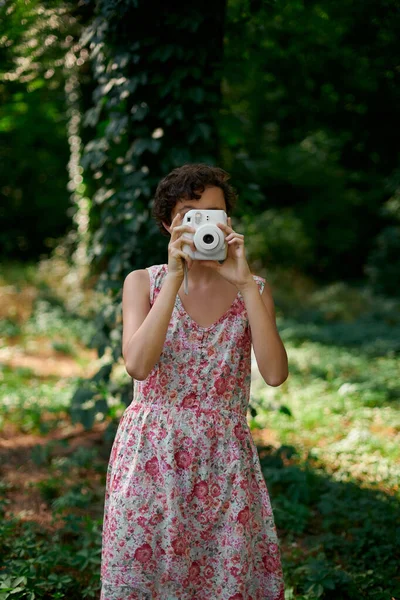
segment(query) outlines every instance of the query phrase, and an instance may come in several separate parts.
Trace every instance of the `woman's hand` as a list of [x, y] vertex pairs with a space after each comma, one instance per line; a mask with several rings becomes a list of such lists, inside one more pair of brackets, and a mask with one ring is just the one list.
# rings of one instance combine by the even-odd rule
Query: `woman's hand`
[[187, 244], [192, 247], [193, 252], [195, 250], [195, 246], [193, 240], [182, 237], [183, 232], [195, 233], [196, 230], [192, 227], [188, 225], [181, 225], [183, 218], [178, 212], [171, 224], [171, 237], [168, 246], [168, 273], [179, 279], [183, 280], [184, 276], [184, 261], [186, 260], [189, 271], [193, 263], [193, 260], [189, 255], [182, 251], [182, 243]]
[[228, 225], [221, 223], [216, 224], [226, 235], [225, 240], [228, 244], [227, 258], [221, 265], [218, 261], [208, 260], [201, 260], [198, 262], [205, 266], [208, 266], [218, 271], [225, 279], [239, 288], [244, 286], [248, 283], [254, 281], [248, 264], [246, 259], [244, 243], [244, 236], [234, 231], [231, 226], [231, 218], [228, 216]]

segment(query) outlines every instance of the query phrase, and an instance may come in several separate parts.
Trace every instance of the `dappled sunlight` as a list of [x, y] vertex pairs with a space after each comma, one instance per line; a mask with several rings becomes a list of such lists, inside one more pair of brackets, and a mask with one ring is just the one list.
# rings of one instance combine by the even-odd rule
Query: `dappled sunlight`
[[[341, 344], [342, 339], [338, 337], [327, 345], [320, 341], [316, 342], [298, 333], [296, 320], [289, 324], [282, 317], [278, 325], [288, 353], [290, 373], [283, 385], [275, 388], [266, 385], [253, 364], [254, 383], [252, 404], [258, 412], [250, 421], [253, 431], [268, 431], [267, 438], [277, 435], [280, 442], [297, 446], [303, 458], [310, 456], [319, 462], [334, 479], [346, 481], [357, 481], [359, 486], [379, 489], [388, 494], [398, 494], [400, 477], [400, 418], [399, 414], [400, 388], [398, 382], [398, 359], [388, 351], [385, 355], [371, 356], [363, 352], [364, 344], [369, 344], [368, 334], [364, 337], [360, 322], [360, 342], [353, 348]], [[331, 286], [326, 296], [330, 299], [339, 293], [341, 297], [340, 313], [346, 314], [346, 301], [353, 301], [355, 295], [361, 299], [363, 290], [347, 294], [344, 286]], [[319, 337], [330, 327], [329, 320], [322, 322], [310, 323]], [[388, 301], [387, 308], [390, 315], [393, 308], [393, 301]], [[362, 305], [362, 310], [370, 310], [370, 306]], [[321, 290], [318, 297], [322, 299], [325, 293]], [[384, 314], [384, 303], [379, 308]], [[357, 311], [352, 307], [357, 320]]]
[[36, 352], [33, 348], [29, 353], [25, 352], [20, 348], [11, 345], [6, 348], [0, 348], [0, 363], [14, 369], [21, 368], [31, 370], [35, 378], [59, 377], [64, 377], [91, 376], [97, 371], [97, 355], [95, 350], [82, 350], [82, 356], [87, 364], [79, 364], [76, 359], [56, 352], [50, 344], [48, 349], [41, 345]]
[[[347, 585], [335, 571], [334, 562], [345, 562], [353, 579], [368, 588], [369, 582], [361, 579], [362, 559], [355, 552], [353, 534], [337, 534], [337, 525], [351, 531], [350, 525], [357, 527], [360, 544], [367, 544], [362, 522], [369, 513], [374, 514], [373, 537], [380, 544], [380, 526], [390, 517], [379, 512], [385, 509], [384, 497], [398, 497], [400, 476], [400, 425], [398, 407], [397, 359], [389, 354], [373, 357], [340, 344], [326, 344], [300, 337], [281, 313], [277, 322], [289, 356], [290, 373], [288, 379], [279, 387], [265, 385], [252, 352], [251, 412], [248, 417], [252, 437], [257, 446], [275, 511], [286, 569], [304, 582], [313, 581], [319, 571], [334, 580], [336, 586]], [[100, 414], [90, 430], [70, 420], [71, 395], [81, 382], [97, 372], [100, 364], [93, 349], [87, 348], [91, 321], [71, 313], [53, 294], [53, 287], [37, 290], [32, 286], [25, 309], [8, 316], [1, 332], [3, 346], [0, 350], [1, 378], [5, 385], [0, 416], [0, 457], [2, 464], [2, 489], [9, 502], [5, 514], [18, 527], [36, 525], [49, 532], [65, 535], [65, 515], [78, 521], [89, 513], [101, 520], [106, 468], [113, 434], [109, 415]], [[131, 382], [122, 361], [115, 361], [111, 380], [121, 387]], [[121, 417], [123, 406], [116, 397], [108, 394], [107, 403], [115, 421]], [[301, 574], [299, 568], [305, 557], [308, 571]], [[330, 326], [322, 322], [314, 325], [316, 331]], [[88, 400], [81, 406], [94, 405], [94, 400]], [[3, 281], [0, 293], [10, 285]], [[338, 555], [339, 542], [342, 546], [343, 557]]]

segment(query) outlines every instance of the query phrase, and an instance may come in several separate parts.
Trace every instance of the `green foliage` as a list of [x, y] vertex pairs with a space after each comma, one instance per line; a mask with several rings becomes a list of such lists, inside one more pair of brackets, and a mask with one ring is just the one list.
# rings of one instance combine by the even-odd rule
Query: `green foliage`
[[19, 324], [11, 318], [0, 319], [0, 335], [7, 337], [15, 337], [19, 335], [21, 331]]
[[[50, 598], [54, 599], [69, 598], [97, 598], [99, 590], [99, 572], [101, 545], [101, 523], [88, 517], [69, 516], [64, 518], [64, 525], [53, 533], [50, 540], [47, 533], [34, 522], [20, 523], [15, 516], [0, 524], [0, 544], [3, 550], [0, 561], [2, 572], [0, 576], [0, 598], [36, 600]], [[11, 534], [13, 539], [8, 538]]]
[[[398, 180], [396, 131], [399, 125], [399, 87], [396, 83], [398, 8], [395, 0], [389, 0], [381, 12], [374, 3], [356, 2], [255, 2], [244, 0], [230, 0], [227, 9], [223, 90], [223, 108], [219, 124], [223, 164], [231, 172], [240, 192], [240, 212], [255, 218], [268, 207], [279, 212], [289, 206], [302, 223], [306, 237], [311, 242], [312, 260], [307, 266], [307, 273], [326, 281], [342, 278], [360, 277], [376, 236], [386, 224], [380, 208], [392, 192], [386, 182]], [[392, 242], [388, 257], [394, 258], [396, 250]]]
[[[50, 378], [46, 381], [35, 375], [31, 369], [23, 368], [13, 368], [0, 364], [0, 375], [2, 379], [2, 398], [0, 414], [0, 431], [5, 422], [13, 423], [21, 432], [28, 433], [46, 433], [52, 428], [56, 427], [62, 419], [60, 412], [65, 410], [70, 406], [71, 398], [71, 391], [67, 385], [58, 385], [58, 377]], [[46, 421], [42, 418], [46, 415], [52, 414], [52, 419]]]
[[54, 349], [65, 353], [66, 349], [68, 354], [76, 355], [77, 351], [76, 343], [78, 343], [88, 347], [95, 334], [95, 324], [89, 319], [84, 319], [68, 311], [62, 301], [55, 298], [47, 296], [46, 292], [40, 294], [33, 303], [33, 309], [30, 317], [24, 326], [24, 335], [29, 336], [39, 336], [44, 333], [52, 338], [52, 345]]
[[[104, 0], [97, 3], [95, 19], [84, 30], [81, 37], [82, 47], [89, 50], [93, 81], [91, 99], [86, 107], [80, 133], [84, 146], [81, 162], [83, 169], [83, 184], [81, 193], [90, 199], [88, 257], [98, 290], [104, 295], [104, 300], [98, 308], [92, 344], [102, 357], [109, 350], [113, 362], [120, 358], [122, 331], [121, 312], [122, 284], [129, 271], [165, 260], [166, 244], [150, 216], [153, 195], [158, 181], [172, 169], [186, 162], [216, 162], [218, 154], [216, 123], [219, 109], [222, 50], [222, 27], [225, 6], [223, 0], [211, 5], [201, 1], [183, 4], [178, 12], [171, 11], [166, 5], [156, 2], [152, 11], [145, 0], [128, 0], [117, 4]], [[81, 405], [94, 401], [98, 382], [92, 380], [74, 396], [73, 410], [77, 416]], [[85, 418], [85, 427], [92, 426], [94, 412], [85, 411], [77, 418]], [[87, 97], [83, 84], [83, 95]]]
[[400, 253], [400, 226], [392, 226], [386, 228], [380, 233], [376, 239], [376, 249], [370, 254], [369, 270], [372, 283], [378, 291], [398, 297], [399, 294], [400, 278], [399, 274], [400, 270], [400, 263], [399, 259]]
[[0, 20], [2, 24], [2, 35], [0, 43], [0, 132], [2, 140], [0, 151], [0, 215], [2, 226], [0, 233], [0, 254], [7, 257], [31, 258], [49, 250], [70, 224], [68, 213], [69, 201], [68, 183], [66, 166], [69, 159], [69, 150], [66, 132], [67, 117], [65, 107], [64, 86], [65, 82], [64, 59], [76, 34], [77, 24], [68, 9], [69, 3], [56, 0], [44, 3], [39, 0], [0, 2]]
[[87, 429], [91, 429], [96, 421], [103, 420], [109, 416], [116, 416], [119, 412], [120, 406], [127, 406], [132, 397], [132, 382], [122, 384], [120, 380], [110, 379], [110, 375], [113, 367], [112, 363], [107, 363], [101, 367], [99, 371], [88, 381], [83, 378], [79, 379], [74, 393], [71, 400], [70, 409], [70, 415], [73, 423], [81, 423]]
[[357, 349], [370, 356], [394, 356], [400, 352], [400, 302], [395, 299], [374, 295], [369, 288], [352, 288], [342, 283], [335, 283], [311, 294], [304, 305], [296, 307], [291, 311], [292, 317], [287, 319], [285, 323], [285, 337], [293, 343], [300, 344], [305, 340], [318, 342], [327, 345], [339, 346]]
[[[51, 506], [53, 513], [51, 533], [32, 521], [22, 522], [17, 515], [9, 514], [4, 519], [5, 499], [0, 507], [1, 516], [0, 523], [0, 598], [42, 599], [51, 598], [98, 598], [101, 545], [101, 521], [103, 506], [106, 463], [98, 458], [98, 451], [92, 448], [79, 448], [66, 456], [69, 443], [53, 441], [33, 450], [34, 463], [48, 466], [48, 476], [35, 484], [46, 502]], [[102, 476], [101, 487], [94, 479], [94, 472]], [[7, 493], [9, 486], [0, 483], [3, 492]]]
[[[76, 377], [61, 385], [57, 376], [49, 376], [45, 381], [39, 374], [35, 374], [30, 368], [24, 367], [11, 368], [0, 363], [0, 374], [3, 380], [2, 387], [2, 402], [0, 414], [0, 430], [5, 421], [15, 424], [21, 432], [45, 433], [59, 425], [63, 418], [59, 416], [61, 411], [69, 409], [75, 385], [79, 385], [80, 379]], [[45, 287], [37, 295], [32, 304], [32, 313], [23, 323], [16, 323], [11, 319], [3, 320], [0, 332], [1, 336], [19, 336], [18, 344], [13, 346], [13, 350], [28, 348], [30, 353], [43, 349], [43, 337], [49, 337], [48, 350], [57, 352], [60, 359], [64, 354], [72, 355], [78, 361], [81, 348], [88, 345], [95, 332], [92, 320], [88, 318], [83, 318], [67, 310], [63, 303], [52, 295]]]
[[246, 244], [247, 258], [254, 269], [262, 269], [271, 265], [278, 265], [282, 268], [292, 268], [305, 269], [311, 262], [313, 255], [310, 240], [306, 235], [300, 219], [294, 215], [291, 209], [287, 208], [282, 210], [272, 209], [263, 212], [256, 217], [245, 214], [241, 221], [242, 230], [246, 238]]
[[[398, 358], [391, 341], [398, 333], [400, 311], [396, 300], [374, 296], [369, 288], [358, 288], [339, 282], [324, 287], [297, 289], [299, 281], [290, 280], [292, 293], [285, 298], [277, 283], [284, 281], [282, 274], [272, 285], [277, 297], [278, 326], [289, 354], [290, 376], [283, 385], [275, 388], [253, 378], [249, 423], [254, 430], [267, 428], [270, 439], [276, 438], [276, 445], [259, 447], [260, 460], [273, 505], [281, 545], [287, 598], [306, 600], [354, 599], [381, 600], [399, 596], [397, 540], [400, 523], [398, 492], [400, 449]], [[41, 476], [25, 489], [27, 494], [39, 493], [53, 515], [54, 526], [49, 530], [12, 513], [11, 486], [0, 482], [0, 586], [22, 589], [9, 597], [34, 598], [98, 598], [102, 516], [107, 463], [115, 429], [122, 407], [117, 395], [106, 396], [107, 367], [96, 376], [97, 394], [104, 393], [112, 422], [107, 432], [107, 442], [86, 448], [90, 437], [83, 432], [77, 448], [73, 451], [68, 440], [55, 440], [34, 446], [29, 457]], [[65, 424], [65, 413], [75, 390], [86, 386], [84, 380], [48, 377], [44, 382], [29, 369], [2, 368], [2, 383], [8, 398], [12, 392], [24, 402], [6, 406], [4, 424], [19, 424], [29, 432], [32, 421], [38, 429], [44, 414], [51, 409], [56, 422]], [[47, 322], [52, 340], [62, 318], [54, 316], [53, 309], [62, 310], [60, 305], [49, 303], [44, 314], [49, 314], [35, 330], [44, 342]], [[376, 332], [383, 345], [379, 353], [371, 352], [370, 334], [366, 328], [369, 319], [375, 322]], [[81, 317], [62, 312], [70, 330], [78, 334], [87, 324]], [[310, 318], [314, 323], [313, 335], [320, 341], [309, 339], [301, 328], [311, 327]], [[353, 328], [353, 342], [350, 346], [344, 333], [347, 328]], [[124, 378], [111, 379], [119, 390]]]
[[[365, 269], [373, 288], [376, 292], [386, 294], [395, 297], [399, 297], [400, 281], [400, 193], [399, 189], [395, 189], [394, 194], [384, 206], [382, 210], [383, 216], [391, 220], [390, 224], [382, 230], [375, 240], [374, 247], [369, 255], [368, 262]], [[397, 174], [395, 185], [398, 185], [398, 172]]]
[[[97, 299], [95, 292], [86, 290], [86, 295], [74, 286], [65, 286], [58, 272], [70, 274], [67, 261], [62, 266], [58, 258], [52, 261], [45, 260], [34, 272], [31, 264], [22, 269], [14, 264], [5, 264], [3, 274], [6, 293], [12, 289], [13, 297], [21, 297], [21, 304], [29, 302], [24, 311], [16, 310], [14, 316], [1, 321], [0, 330], [4, 347], [8, 347], [9, 359], [27, 354], [27, 364], [32, 353], [39, 352], [44, 361], [52, 359], [56, 372], [60, 361], [68, 371], [75, 366], [69, 356], [81, 366], [87, 366], [92, 358], [83, 355], [82, 349], [90, 345], [96, 334], [96, 324], [94, 316]], [[2, 381], [2, 400], [0, 414], [0, 431], [7, 421], [23, 433], [45, 434], [69, 421], [69, 416], [89, 429], [97, 422], [107, 417], [117, 418], [122, 408], [127, 405], [132, 395], [132, 382], [124, 370], [105, 358], [90, 382], [84, 377], [73, 376], [60, 378], [57, 373], [44, 375], [24, 366], [12, 368], [6, 364], [0, 364], [0, 377]], [[113, 435], [115, 425], [111, 423], [106, 432], [106, 438]], [[76, 298], [86, 298], [85, 306], [77, 305]], [[43, 450], [38, 450], [38, 461]], [[42, 280], [44, 269], [46, 281]], [[31, 285], [27, 291], [27, 280]], [[114, 373], [110, 380], [112, 369]]]
[[7, 575], [0, 575], [0, 600], [6, 600], [10, 598], [26, 598], [30, 600], [34, 600], [35, 596], [34, 592], [30, 592], [26, 590], [27, 581], [27, 577], [16, 577], [14, 578]]
[[397, 500], [380, 492], [362, 488], [352, 483], [333, 480], [323, 468], [314, 461], [302, 460], [296, 452], [292, 453], [288, 466], [287, 445], [276, 450], [264, 448], [261, 463], [273, 504], [275, 520], [280, 533], [281, 545], [285, 548], [283, 559], [287, 587], [306, 599], [317, 598], [331, 599], [336, 598], [351, 599], [357, 597], [380, 600], [385, 600], [389, 595], [396, 596], [400, 590], [399, 582], [396, 578], [398, 559], [396, 555], [397, 535], [396, 528], [400, 526], [400, 512]]
[[400, 329], [398, 301], [373, 295], [369, 288], [352, 288], [341, 282], [286, 298], [284, 314], [278, 309], [278, 327], [288, 352], [290, 373], [287, 381], [278, 388], [266, 387], [259, 379], [253, 382], [252, 404], [255, 409], [249, 424], [254, 430], [267, 428], [269, 439], [277, 438], [277, 445], [260, 447], [260, 460], [271, 498], [281, 543], [287, 598], [317, 599], [354, 599], [383, 600], [400, 597], [400, 582], [398, 575], [398, 533], [400, 529], [400, 509], [398, 489], [400, 449], [399, 440], [400, 422], [399, 418], [400, 388], [398, 384], [398, 341]]

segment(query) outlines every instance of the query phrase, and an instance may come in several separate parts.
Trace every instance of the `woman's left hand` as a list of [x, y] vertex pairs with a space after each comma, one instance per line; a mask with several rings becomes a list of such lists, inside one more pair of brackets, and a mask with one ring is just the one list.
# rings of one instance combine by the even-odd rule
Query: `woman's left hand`
[[226, 234], [225, 241], [228, 243], [227, 256], [222, 264], [214, 260], [199, 260], [198, 262], [204, 266], [208, 266], [218, 271], [225, 279], [239, 288], [245, 285], [249, 282], [254, 281], [249, 266], [246, 259], [244, 243], [244, 236], [234, 231], [231, 226], [231, 218], [228, 216], [228, 224], [217, 223], [217, 226]]

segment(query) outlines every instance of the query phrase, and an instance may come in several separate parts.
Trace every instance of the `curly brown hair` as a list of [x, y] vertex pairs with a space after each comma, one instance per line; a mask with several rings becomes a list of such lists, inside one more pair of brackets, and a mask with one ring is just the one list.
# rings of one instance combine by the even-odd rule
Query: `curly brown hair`
[[228, 173], [220, 168], [201, 163], [193, 163], [191, 164], [186, 164], [173, 170], [159, 182], [155, 193], [152, 213], [162, 234], [166, 236], [170, 235], [163, 225], [163, 221], [170, 225], [171, 223], [171, 213], [176, 204], [180, 200], [199, 199], [206, 186], [213, 186], [220, 187], [223, 192], [226, 204], [227, 214], [230, 215], [236, 203], [237, 198], [237, 194], [235, 190], [227, 181], [230, 177]]

